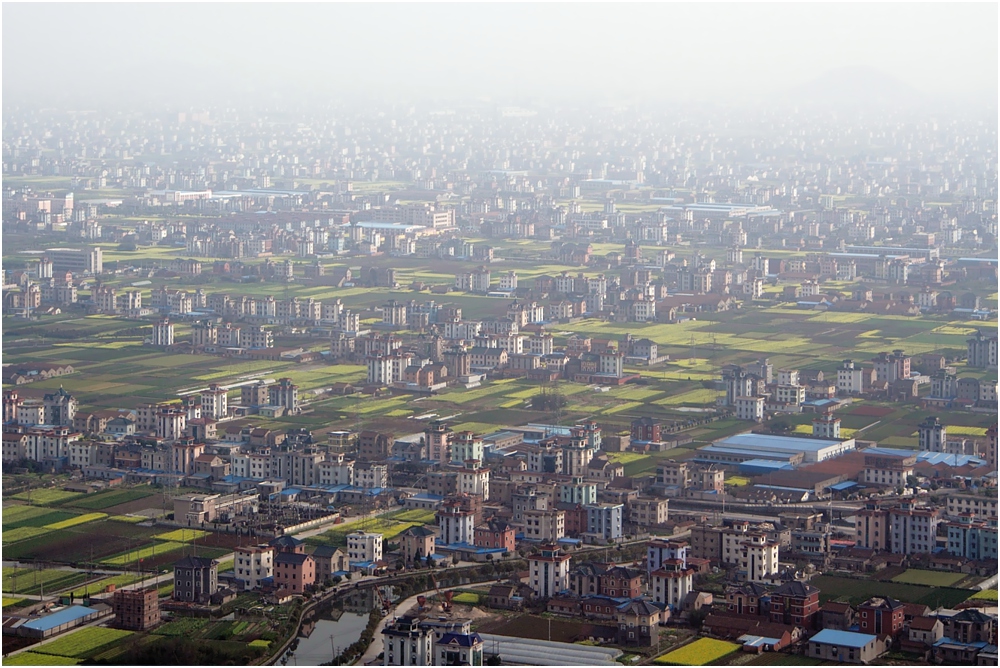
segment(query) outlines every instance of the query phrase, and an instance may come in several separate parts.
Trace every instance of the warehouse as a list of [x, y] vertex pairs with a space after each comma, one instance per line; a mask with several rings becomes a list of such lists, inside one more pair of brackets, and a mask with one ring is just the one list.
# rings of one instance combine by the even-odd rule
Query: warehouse
[[801, 437], [780, 436], [765, 434], [745, 433], [724, 438], [699, 450], [696, 461], [736, 464], [756, 459], [786, 462], [793, 465], [815, 463], [855, 450], [855, 439], [838, 440]]
[[65, 607], [47, 615], [31, 619], [18, 626], [16, 631], [17, 635], [44, 639], [94, 621], [111, 614], [111, 607], [102, 604], [98, 604], [91, 607], [76, 605]]

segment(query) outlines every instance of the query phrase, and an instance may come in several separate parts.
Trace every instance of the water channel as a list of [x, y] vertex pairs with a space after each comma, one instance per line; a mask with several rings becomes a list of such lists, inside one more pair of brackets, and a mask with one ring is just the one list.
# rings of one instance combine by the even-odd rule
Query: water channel
[[[323, 606], [311, 621], [303, 625], [302, 632], [294, 649], [285, 653], [279, 663], [288, 666], [316, 666], [332, 661], [335, 656], [339, 656], [345, 649], [358, 640], [368, 623], [370, 611], [381, 604], [373, 587], [351, 593], [330, 605]], [[380, 587], [381, 594], [394, 601], [396, 597], [393, 587]]]

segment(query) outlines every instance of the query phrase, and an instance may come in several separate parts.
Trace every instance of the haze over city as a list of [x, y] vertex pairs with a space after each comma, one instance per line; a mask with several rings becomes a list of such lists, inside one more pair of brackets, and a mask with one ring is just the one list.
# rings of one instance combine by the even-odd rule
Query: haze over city
[[[3, 10], [3, 87], [7, 102], [135, 107], [151, 102], [170, 107], [212, 104], [343, 104], [358, 100], [456, 102], [485, 97], [500, 103], [556, 102], [709, 101], [733, 106], [775, 99], [834, 72], [834, 89], [855, 92], [836, 71], [860, 73], [863, 89], [899, 88], [903, 104], [995, 106], [997, 87], [996, 3], [652, 3], [648, 4], [410, 3], [329, 4], [209, 3], [5, 3]], [[824, 85], [809, 90], [825, 100]]]
[[2, 245], [2, 554], [3, 665], [704, 666], [997, 665], [998, 170], [996, 4], [383, 4], [3, 4]]

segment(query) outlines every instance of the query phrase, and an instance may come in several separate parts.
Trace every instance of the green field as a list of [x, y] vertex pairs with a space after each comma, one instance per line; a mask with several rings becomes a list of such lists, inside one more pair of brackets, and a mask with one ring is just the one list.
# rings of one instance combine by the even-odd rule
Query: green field
[[154, 535], [153, 538], [162, 541], [173, 541], [183, 543], [192, 542], [206, 536], [210, 535], [210, 532], [194, 529], [181, 528], [173, 531]]
[[83, 659], [76, 659], [60, 656], [55, 656], [28, 651], [9, 657], [3, 658], [3, 665], [18, 666], [43, 666], [66, 665], [78, 665]]
[[820, 589], [821, 603], [830, 600], [844, 601], [856, 606], [873, 596], [888, 596], [904, 602], [923, 604], [935, 609], [939, 607], [952, 607], [970, 597], [972, 592], [968, 590], [943, 587], [933, 587], [893, 582], [882, 582], [823, 575], [811, 579], [809, 583]]
[[122, 566], [153, 557], [182, 550], [187, 547], [185, 543], [171, 542], [167, 541], [158, 543], [144, 548], [131, 550], [115, 556], [104, 559], [101, 563], [112, 566]]
[[68, 634], [52, 642], [45, 644], [32, 651], [48, 655], [63, 656], [71, 658], [85, 658], [90, 655], [100, 652], [108, 646], [132, 635], [130, 631], [99, 627], [88, 627]]
[[72, 571], [53, 569], [43, 569], [3, 567], [3, 592], [17, 594], [39, 594], [43, 588], [48, 593], [53, 593], [80, 583], [88, 579], [86, 574]]
[[998, 598], [998, 590], [994, 588], [980, 591], [971, 596], [969, 600], [981, 600], [997, 602]]
[[62, 490], [43, 488], [22, 492], [13, 496], [12, 498], [21, 500], [28, 501], [34, 505], [43, 506], [47, 506], [67, 501], [79, 497], [84, 496], [84, 494], [75, 492], [67, 492]]
[[892, 581], [900, 583], [926, 585], [934, 587], [949, 587], [964, 579], [966, 575], [962, 573], [955, 573], [915, 569], [908, 569], [903, 573], [893, 578]]
[[107, 491], [96, 494], [81, 500], [77, 500], [67, 504], [73, 507], [92, 510], [103, 510], [107, 508], [132, 501], [147, 498], [155, 493], [147, 487], [143, 488], [137, 488]]
[[114, 585], [117, 587], [133, 584], [142, 578], [131, 573], [117, 576], [110, 576], [84, 586], [74, 589], [70, 594], [75, 597], [81, 597], [87, 594], [93, 594], [105, 591], [109, 585]]

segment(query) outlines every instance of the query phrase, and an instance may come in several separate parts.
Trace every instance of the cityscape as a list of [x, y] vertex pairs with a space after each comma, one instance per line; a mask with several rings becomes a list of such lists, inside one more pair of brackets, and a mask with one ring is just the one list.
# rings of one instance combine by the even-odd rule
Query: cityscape
[[[996, 4], [899, 6], [910, 18], [880, 5], [816, 5], [210, 4], [190, 34], [137, 40], [136, 25], [198, 17], [196, 4], [5, 4], [2, 167], [3, 665], [716, 666], [997, 665], [998, 176]], [[812, 46], [745, 45], [761, 72], [751, 93], [737, 51], [654, 65], [640, 57], [668, 20], [680, 46], [708, 38], [714, 10], [721, 43], [783, 11], [825, 21]], [[564, 62], [563, 41], [604, 34], [608, 61], [594, 64], [591, 85], [621, 67], [603, 91], [579, 90], [589, 53]], [[94, 58], [56, 86], [69, 38], [100, 28]], [[825, 46], [843, 21], [858, 21], [857, 53], [832, 55]], [[956, 48], [934, 55], [890, 29], [895, 20]], [[59, 45], [53, 53], [27, 54], [34, 22], [49, 22]], [[780, 48], [799, 49], [782, 78], [769, 60]], [[378, 50], [357, 33], [384, 20]], [[618, 32], [623, 15], [641, 24], [632, 40]], [[342, 57], [332, 72], [314, 56]]]

